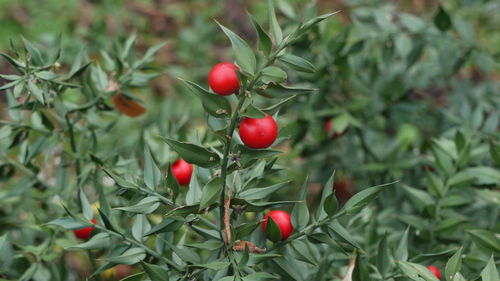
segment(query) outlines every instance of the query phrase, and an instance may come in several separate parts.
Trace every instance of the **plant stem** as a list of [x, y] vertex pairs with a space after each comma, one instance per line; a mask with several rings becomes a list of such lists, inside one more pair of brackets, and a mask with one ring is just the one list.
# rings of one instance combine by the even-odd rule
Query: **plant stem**
[[[236, 127], [236, 123], [239, 119], [240, 115], [240, 111], [245, 101], [247, 92], [252, 90], [254, 86], [258, 81], [262, 75], [262, 71], [264, 68], [273, 64], [278, 55], [287, 45], [285, 44], [278, 47], [276, 51], [271, 54], [268, 58], [267, 62], [259, 67], [255, 75], [252, 79], [246, 86], [244, 89], [240, 89], [239, 94], [239, 100], [237, 105], [232, 116], [231, 117], [230, 124], [226, 132], [226, 138], [223, 154], [221, 161], [221, 177], [223, 180], [223, 190], [221, 194], [219, 207], [220, 223], [220, 233], [221, 239], [224, 243], [225, 241], [223, 237], [224, 228], [224, 211], [227, 177], [227, 166], [229, 158], [228, 158], [231, 146], [232, 137]], [[226, 247], [227, 245], [225, 242], [223, 251], [224, 253], [227, 251]]]

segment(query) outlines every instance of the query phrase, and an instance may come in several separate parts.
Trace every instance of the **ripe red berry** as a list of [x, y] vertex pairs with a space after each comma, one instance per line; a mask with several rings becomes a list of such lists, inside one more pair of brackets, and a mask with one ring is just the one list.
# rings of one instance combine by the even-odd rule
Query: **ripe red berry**
[[182, 159], [180, 157], [172, 166], [172, 170], [173, 174], [177, 180], [180, 185], [188, 185], [190, 182], [191, 177], [193, 170], [193, 166]]
[[[325, 131], [328, 136], [330, 135], [330, 131], [332, 130], [334, 123], [334, 119], [329, 119], [325, 124]], [[335, 138], [339, 137], [343, 135], [347, 132], [348, 128], [347, 127], [341, 132], [334, 132], [332, 136]]]
[[432, 265], [431, 265], [427, 267], [429, 271], [431, 271], [437, 278], [441, 280], [441, 274], [438, 268]]
[[[95, 228], [91, 226], [90, 227], [79, 229], [73, 230], [74, 233], [76, 237], [80, 239], [87, 240], [90, 238], [92, 230]], [[96, 220], [94, 219], [93, 219], [90, 221], [94, 224], [96, 224]]]
[[232, 94], [239, 90], [239, 80], [236, 71], [240, 69], [235, 65], [231, 63], [227, 62], [223, 62], [214, 66], [211, 70], [208, 77], [209, 86], [216, 94], [224, 96]]
[[279, 210], [274, 210], [265, 215], [264, 220], [262, 223], [262, 230], [265, 231], [269, 215], [274, 221], [278, 226], [281, 232], [281, 240], [285, 240], [292, 234], [293, 230], [293, 226], [292, 226], [290, 214], [286, 212]]
[[276, 139], [278, 134], [278, 128], [276, 123], [270, 115], [266, 114], [267, 116], [263, 118], [244, 118], [240, 124], [239, 135], [243, 143], [247, 146], [251, 148], [259, 149], [266, 148], [272, 145]]

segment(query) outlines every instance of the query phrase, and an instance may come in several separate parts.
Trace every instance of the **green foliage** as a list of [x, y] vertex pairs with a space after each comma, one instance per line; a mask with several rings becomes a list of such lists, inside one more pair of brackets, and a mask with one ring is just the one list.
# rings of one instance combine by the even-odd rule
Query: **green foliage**
[[[350, 1], [342, 12], [319, 15], [318, 6], [304, 1], [271, 0], [253, 4], [248, 15], [248, 27], [253, 28], [255, 39], [228, 23], [209, 22], [221, 6], [208, 7], [203, 1], [173, 4], [168, 16], [182, 26], [167, 44], [149, 39], [146, 29], [135, 17], [129, 17], [138, 30], [137, 35], [119, 36], [112, 43], [97, 24], [86, 31], [96, 35], [85, 48], [69, 27], [65, 35], [38, 42], [30, 39], [37, 28], [27, 27], [28, 35], [12, 41], [10, 50], [0, 54], [11, 72], [0, 76], [5, 81], [0, 90], [5, 99], [0, 125], [0, 280], [94, 280], [118, 278], [118, 265], [131, 265], [134, 270], [124, 280], [438, 280], [426, 267], [432, 264], [439, 268], [444, 280], [498, 280], [500, 249], [500, 162], [498, 56], [486, 42], [498, 41], [484, 27], [491, 18], [484, 12], [496, 5], [491, 1], [453, 1], [435, 5], [426, 15], [418, 16], [399, 10], [392, 2]], [[233, 96], [218, 96], [205, 86], [206, 75], [215, 59], [210, 51], [224, 44], [232, 48], [220, 52], [222, 58], [237, 63], [241, 90]], [[256, 150], [245, 147], [237, 135], [238, 125], [243, 117], [261, 118], [266, 114], [272, 115], [281, 130], [272, 148]], [[277, 209], [288, 211], [295, 231], [284, 241], [278, 223], [269, 216], [265, 231], [260, 226], [266, 212]], [[195, 167], [188, 186], [179, 186], [170, 163], [180, 157]], [[162, 96], [151, 93], [155, 77], [170, 76], [169, 86], [177, 95]], [[174, 62], [162, 70], [157, 57], [173, 47]], [[94, 226], [90, 240], [78, 241], [71, 231]], [[183, 9], [195, 7], [204, 11], [191, 20]], [[112, 0], [102, 12], [129, 7]], [[74, 276], [73, 265], [86, 276]], [[56, 1], [48, 1], [48, 11], [57, 6]], [[115, 278], [105, 274], [115, 267]], [[92, 268], [84, 266], [88, 257]], [[57, 20], [70, 21], [64, 15]], [[340, 16], [349, 16], [348, 24]]]

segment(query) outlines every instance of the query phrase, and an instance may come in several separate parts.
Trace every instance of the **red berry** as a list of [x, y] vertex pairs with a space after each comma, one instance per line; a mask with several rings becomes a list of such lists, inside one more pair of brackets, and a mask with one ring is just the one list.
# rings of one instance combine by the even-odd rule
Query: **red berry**
[[131, 266], [129, 265], [120, 264], [114, 267], [115, 273], [115, 279], [117, 280], [121, 280], [129, 276], [133, 273], [133, 270]]
[[290, 214], [286, 212], [279, 210], [274, 210], [265, 215], [264, 220], [262, 223], [262, 230], [265, 231], [268, 218], [270, 216], [278, 226], [281, 232], [281, 240], [285, 240], [292, 234], [293, 230], [293, 226], [292, 226]]
[[266, 114], [267, 116], [263, 118], [244, 118], [240, 124], [239, 135], [243, 143], [248, 147], [257, 149], [266, 148], [272, 145], [276, 139], [278, 134], [278, 128], [276, 123], [270, 115]]
[[231, 63], [227, 62], [223, 62], [214, 66], [211, 70], [208, 77], [209, 86], [216, 94], [224, 96], [232, 94], [239, 90], [239, 80], [236, 71], [240, 69], [235, 65]]
[[[91, 226], [90, 227], [79, 229], [73, 230], [74, 233], [76, 237], [80, 239], [87, 240], [90, 238], [92, 230], [95, 228]], [[96, 220], [94, 219], [93, 219], [90, 221], [94, 224], [96, 224]]]
[[180, 185], [188, 185], [190, 182], [191, 177], [193, 170], [193, 166], [182, 159], [180, 157], [172, 166], [172, 170], [173, 174], [177, 180]]
[[426, 268], [433, 273], [437, 278], [441, 280], [441, 274], [438, 268], [433, 265], [431, 265]]
[[[330, 131], [332, 130], [334, 119], [329, 119], [325, 124], [325, 131], [328, 136], [330, 135]], [[346, 127], [343, 132], [334, 132], [332, 136], [335, 138], [339, 137], [343, 135], [347, 132], [348, 128]]]

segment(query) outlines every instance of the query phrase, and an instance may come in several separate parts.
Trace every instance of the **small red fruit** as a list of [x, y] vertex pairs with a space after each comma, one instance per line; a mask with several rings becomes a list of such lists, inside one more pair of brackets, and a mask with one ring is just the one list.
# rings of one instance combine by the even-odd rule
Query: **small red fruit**
[[193, 166], [182, 159], [180, 157], [172, 166], [172, 170], [173, 174], [177, 180], [180, 185], [188, 185], [190, 182], [191, 177], [193, 170]]
[[272, 145], [276, 139], [278, 134], [278, 128], [276, 123], [272, 117], [268, 113], [265, 118], [244, 118], [240, 124], [239, 135], [243, 143], [247, 146], [251, 148], [258, 149], [266, 148]]
[[[325, 124], [325, 131], [328, 136], [330, 135], [330, 131], [332, 130], [334, 119], [329, 119]], [[335, 138], [339, 137], [347, 133], [348, 128], [347, 127], [341, 132], [334, 132], [332, 136]]]
[[131, 266], [129, 265], [120, 264], [114, 267], [115, 273], [115, 279], [117, 280], [121, 280], [129, 276], [133, 273], [133, 270]]
[[223, 62], [214, 66], [211, 70], [208, 77], [209, 86], [215, 93], [219, 95], [226, 96], [235, 93], [240, 89], [238, 76], [236, 72], [239, 68], [235, 65], [231, 63], [227, 62]]
[[[95, 228], [91, 226], [90, 227], [79, 229], [73, 230], [74, 233], [76, 237], [80, 239], [87, 240], [90, 238], [92, 230]], [[94, 224], [96, 224], [97, 223], [95, 219], [93, 219], [90, 221]]]
[[279, 210], [274, 210], [265, 215], [264, 219], [262, 223], [262, 229], [265, 233], [267, 221], [269, 216], [274, 220], [278, 226], [281, 232], [281, 240], [285, 240], [291, 235], [293, 231], [293, 227], [291, 221], [291, 215], [286, 212]]
[[427, 269], [433, 273], [437, 278], [441, 280], [441, 274], [438, 268], [432, 265], [428, 266]]

